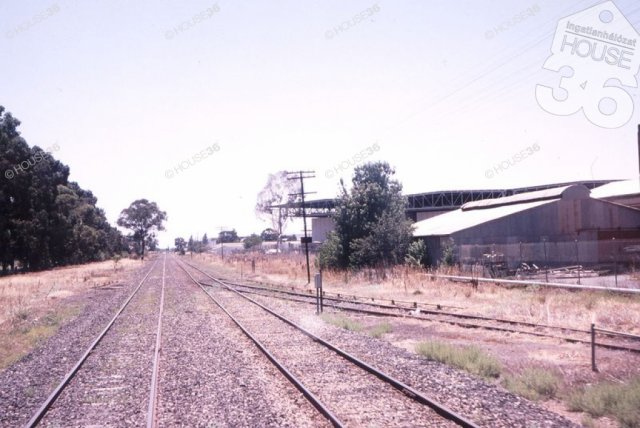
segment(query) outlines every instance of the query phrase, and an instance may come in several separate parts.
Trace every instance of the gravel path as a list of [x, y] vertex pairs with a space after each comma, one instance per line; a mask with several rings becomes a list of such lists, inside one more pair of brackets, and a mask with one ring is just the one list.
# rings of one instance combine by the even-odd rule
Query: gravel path
[[161, 426], [223, 426], [246, 427], [269, 426], [276, 427], [321, 427], [330, 425], [245, 336], [238, 328], [175, 263], [171, 261], [167, 267], [166, 301], [163, 328], [163, 346], [160, 367], [161, 372], [158, 414]]
[[0, 373], [0, 427], [13, 427], [25, 425], [32, 415], [73, 366], [97, 335], [103, 329], [130, 294], [150, 269], [153, 262], [147, 262], [140, 269], [121, 282], [123, 286], [89, 290], [81, 296], [73, 297], [84, 307], [80, 315], [62, 326], [55, 335], [42, 343], [32, 352]]
[[251, 297], [289, 318], [321, 337], [331, 342], [429, 396], [433, 396], [441, 403], [461, 413], [481, 426], [495, 427], [571, 427], [576, 425], [559, 415], [550, 412], [525, 399], [512, 394], [498, 386], [441, 363], [430, 361], [385, 342], [366, 335], [348, 331], [326, 324], [314, 314], [314, 308], [307, 304], [284, 301], [274, 298], [251, 295]]

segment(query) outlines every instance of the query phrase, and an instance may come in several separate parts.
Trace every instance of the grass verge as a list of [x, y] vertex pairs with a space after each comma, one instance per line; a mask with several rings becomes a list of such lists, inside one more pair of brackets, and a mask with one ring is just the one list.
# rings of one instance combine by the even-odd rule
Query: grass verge
[[357, 332], [362, 330], [363, 328], [361, 324], [343, 315], [324, 314], [320, 317], [326, 322], [335, 326], [342, 328], [346, 330]]
[[428, 359], [451, 365], [471, 373], [487, 378], [495, 378], [499, 377], [502, 369], [498, 360], [482, 351], [481, 349], [475, 346], [453, 346], [442, 342], [434, 341], [417, 343], [416, 348], [416, 352], [420, 355]]
[[[37, 318], [33, 320], [22, 319], [7, 331], [0, 331], [0, 371], [16, 362], [43, 341], [54, 335], [62, 325], [68, 320], [77, 316], [81, 312], [81, 307], [77, 306], [70, 306], [46, 313], [41, 318]], [[9, 326], [2, 326], [6, 328]]]
[[628, 428], [633, 427], [640, 427], [640, 378], [636, 378], [625, 384], [616, 384], [608, 382], [599, 383], [572, 394], [569, 398], [569, 408], [573, 411], [583, 411], [593, 417], [610, 416], [616, 418], [622, 427]]

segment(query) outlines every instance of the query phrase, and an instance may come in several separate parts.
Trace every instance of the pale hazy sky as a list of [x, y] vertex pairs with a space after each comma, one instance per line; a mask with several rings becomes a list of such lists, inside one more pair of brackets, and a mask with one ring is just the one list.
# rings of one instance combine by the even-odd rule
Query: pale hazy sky
[[[54, 156], [71, 167], [71, 179], [95, 193], [113, 225], [120, 211], [137, 198], [153, 199], [168, 215], [167, 231], [159, 236], [164, 247], [177, 236], [216, 234], [220, 226], [234, 227], [242, 234], [258, 232], [268, 225], [256, 221], [253, 205], [270, 172], [311, 168], [318, 175], [306, 185], [320, 197], [335, 196], [339, 177], [350, 178], [354, 159], [385, 160], [395, 167], [407, 193], [462, 188], [502, 188], [585, 179], [629, 178], [637, 175], [638, 88], [626, 86], [627, 110], [610, 114], [630, 117], [622, 127], [604, 128], [600, 119], [588, 120], [583, 112], [562, 116], [545, 112], [536, 99], [536, 84], [558, 87], [560, 73], [544, 69], [560, 19], [602, 3], [597, 1], [298, 1], [104, 1], [57, 0], [0, 2], [0, 53], [3, 59], [1, 104], [22, 121], [21, 132], [30, 145], [59, 146]], [[633, 52], [614, 65], [589, 59], [574, 64], [575, 79], [586, 80], [584, 102], [590, 104], [610, 77], [635, 82], [640, 50], [618, 41], [616, 47]], [[640, 30], [640, 6], [636, 0], [621, 0], [614, 3], [635, 28]], [[586, 26], [590, 16], [570, 19], [571, 23]], [[630, 30], [615, 27], [626, 36]], [[620, 55], [607, 56], [613, 63]], [[298, 225], [288, 231], [300, 233]]]

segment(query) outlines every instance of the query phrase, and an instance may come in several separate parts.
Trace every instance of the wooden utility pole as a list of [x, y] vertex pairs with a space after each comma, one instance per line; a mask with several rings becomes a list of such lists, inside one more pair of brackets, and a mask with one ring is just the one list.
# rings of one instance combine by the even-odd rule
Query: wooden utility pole
[[304, 178], [315, 178], [315, 171], [297, 171], [293, 172], [287, 172], [287, 180], [300, 180], [301, 192], [292, 195], [301, 197], [301, 202], [304, 230], [304, 236], [301, 240], [301, 243], [304, 244], [305, 250], [307, 273], [308, 280], [307, 285], [311, 282], [309, 258], [309, 250], [308, 245], [312, 239], [308, 236], [307, 229], [305, 199], [305, 195], [316, 192], [305, 192], [304, 187]]

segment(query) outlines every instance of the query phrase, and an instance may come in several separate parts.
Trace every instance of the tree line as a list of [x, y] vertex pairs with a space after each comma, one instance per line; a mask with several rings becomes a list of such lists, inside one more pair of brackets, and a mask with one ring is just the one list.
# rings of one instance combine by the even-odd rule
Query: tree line
[[154, 243], [154, 237], [139, 231], [127, 237], [108, 223], [104, 211], [96, 206], [97, 198], [88, 190], [81, 188], [79, 184], [68, 180], [70, 168], [37, 146], [30, 147], [17, 129], [21, 122], [0, 106], [0, 206], [0, 262], [3, 274], [20, 270], [40, 270], [58, 266], [104, 260], [124, 251], [139, 249]]

